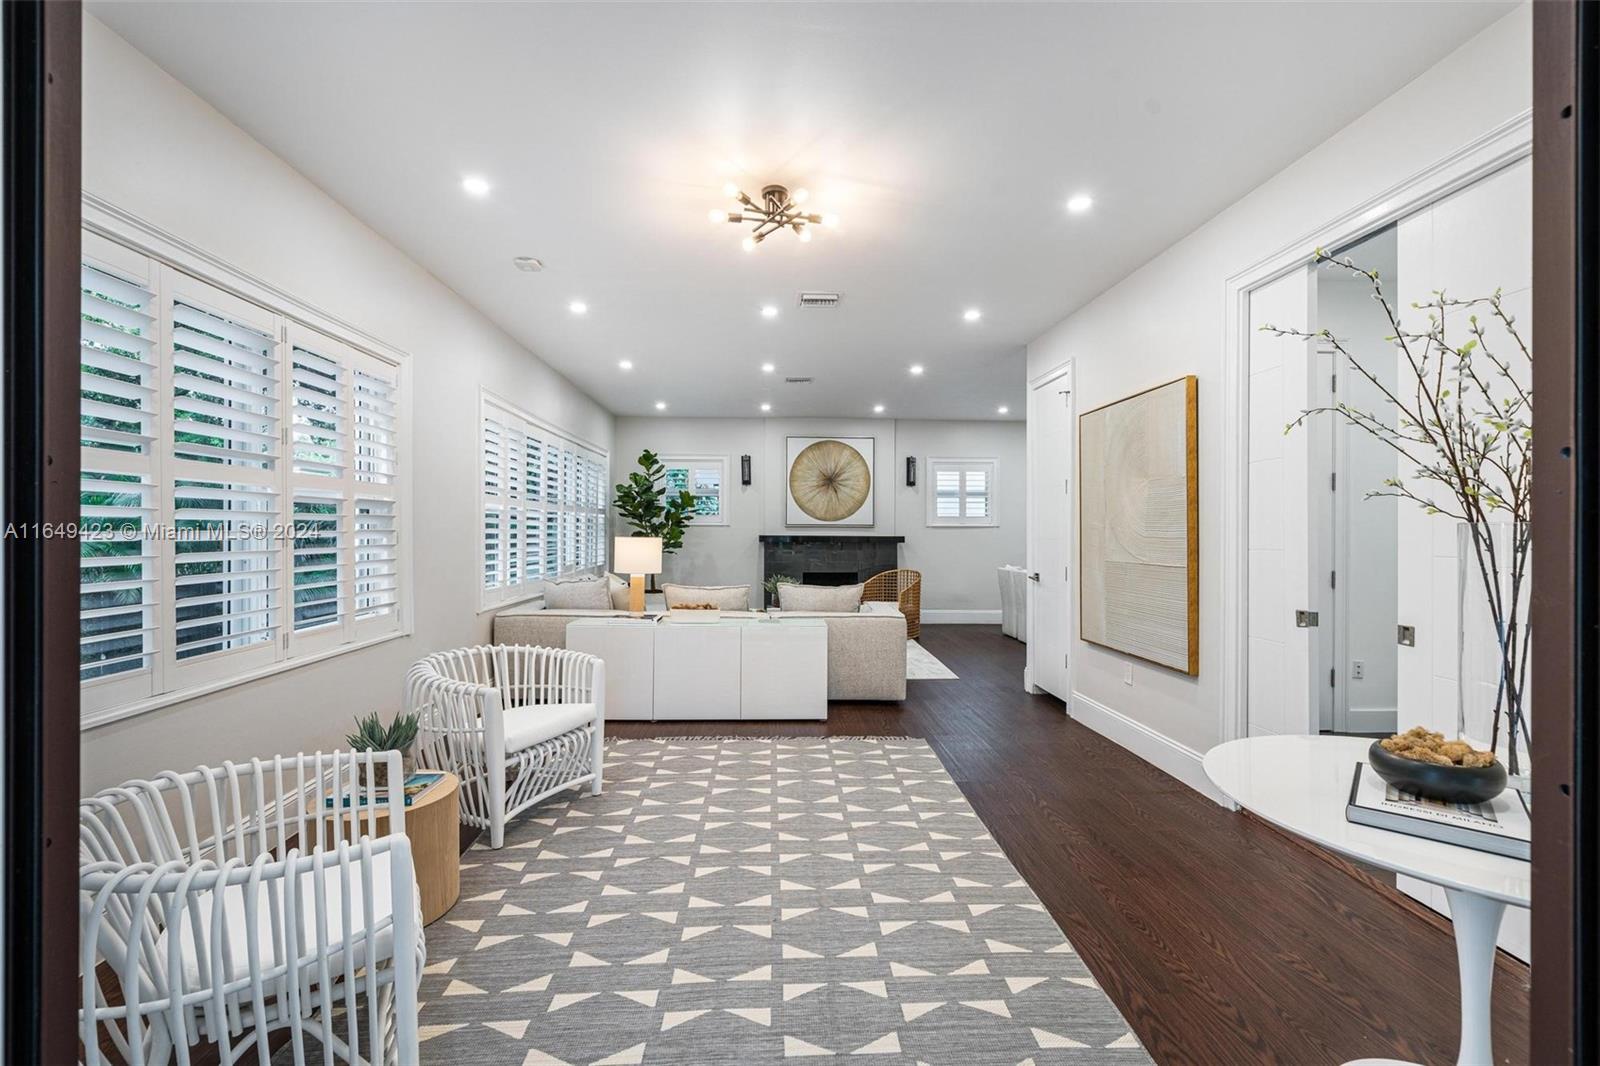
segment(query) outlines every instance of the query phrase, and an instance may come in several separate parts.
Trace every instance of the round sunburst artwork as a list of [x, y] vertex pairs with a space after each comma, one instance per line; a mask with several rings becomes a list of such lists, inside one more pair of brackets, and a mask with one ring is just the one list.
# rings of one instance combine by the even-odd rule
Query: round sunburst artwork
[[855, 514], [871, 496], [871, 471], [859, 450], [838, 440], [821, 440], [809, 445], [797, 455], [789, 471], [789, 490], [796, 505], [808, 516], [820, 522], [839, 522]]

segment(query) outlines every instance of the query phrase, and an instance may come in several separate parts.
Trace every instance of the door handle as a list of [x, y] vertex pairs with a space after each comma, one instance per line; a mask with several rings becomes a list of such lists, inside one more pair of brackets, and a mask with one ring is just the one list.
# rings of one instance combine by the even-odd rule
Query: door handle
[[1029, 580], [1036, 583], [1040, 581], [1040, 574], [1037, 572], [1032, 572], [1027, 575]]

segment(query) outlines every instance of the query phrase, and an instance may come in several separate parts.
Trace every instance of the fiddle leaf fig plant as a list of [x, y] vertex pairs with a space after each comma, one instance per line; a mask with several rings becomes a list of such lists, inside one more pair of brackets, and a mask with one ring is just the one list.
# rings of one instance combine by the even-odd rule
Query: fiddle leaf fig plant
[[685, 489], [671, 496], [665, 485], [665, 469], [656, 453], [646, 448], [638, 457], [639, 469], [630, 473], [627, 481], [616, 485], [613, 506], [622, 519], [633, 529], [635, 536], [660, 537], [663, 553], [670, 554], [681, 548], [686, 530], [695, 517], [695, 496]]

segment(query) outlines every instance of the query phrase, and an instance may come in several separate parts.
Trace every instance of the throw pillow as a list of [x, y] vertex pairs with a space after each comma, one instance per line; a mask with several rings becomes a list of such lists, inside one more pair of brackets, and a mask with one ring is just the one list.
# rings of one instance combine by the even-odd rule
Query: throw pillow
[[861, 605], [864, 585], [860, 584], [845, 586], [827, 586], [796, 584], [783, 584], [778, 587], [779, 606], [785, 611], [810, 611], [855, 613]]
[[716, 586], [699, 586], [669, 584], [662, 585], [667, 608], [688, 604], [712, 603], [722, 610], [735, 611], [748, 611], [750, 607], [750, 585]]
[[612, 609], [624, 611], [629, 610], [629, 582], [618, 575], [608, 572], [606, 575]]
[[544, 600], [547, 609], [596, 609], [603, 610], [612, 608], [612, 600], [607, 580], [596, 577], [547, 582], [544, 586]]

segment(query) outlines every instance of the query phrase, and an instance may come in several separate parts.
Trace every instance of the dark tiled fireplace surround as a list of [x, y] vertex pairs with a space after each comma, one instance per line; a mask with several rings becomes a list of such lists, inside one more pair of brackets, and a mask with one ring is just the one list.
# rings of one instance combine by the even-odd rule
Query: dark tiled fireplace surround
[[776, 576], [786, 576], [805, 584], [828, 585], [855, 584], [884, 571], [898, 567], [899, 546], [905, 539], [899, 536], [768, 534], [759, 536], [763, 551], [763, 580]]

